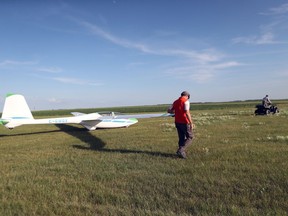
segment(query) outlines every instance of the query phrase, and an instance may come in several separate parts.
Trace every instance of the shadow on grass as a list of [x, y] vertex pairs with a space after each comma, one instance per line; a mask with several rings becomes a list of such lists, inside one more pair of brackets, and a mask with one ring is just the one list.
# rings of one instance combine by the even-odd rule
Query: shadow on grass
[[16, 136], [14, 137], [21, 136], [26, 136], [30, 135], [41, 134], [53, 133], [62, 132], [58, 130], [49, 130], [51, 131], [47, 131], [33, 132], [24, 133], [12, 134], [0, 134], [0, 137], [4, 137], [8, 136], [6, 137], [11, 137]]
[[144, 151], [140, 150], [119, 149], [110, 149], [105, 147], [106, 145], [107, 144], [100, 139], [94, 136], [88, 131], [84, 128], [80, 128], [69, 125], [63, 125], [65, 124], [61, 125], [55, 125], [62, 131], [80, 140], [89, 145], [86, 147], [87, 146], [77, 145], [73, 145], [74, 148], [86, 150], [91, 150], [103, 152], [121, 153], [130, 154], [145, 154], [153, 156], [169, 157], [176, 158], [176, 155], [167, 153], [157, 152]]

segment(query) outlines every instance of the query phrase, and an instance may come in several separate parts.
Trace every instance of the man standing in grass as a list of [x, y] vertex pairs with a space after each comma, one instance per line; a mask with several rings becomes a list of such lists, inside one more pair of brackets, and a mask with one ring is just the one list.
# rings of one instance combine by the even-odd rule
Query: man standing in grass
[[179, 141], [178, 140], [178, 145], [179, 147], [176, 153], [181, 158], [186, 158], [186, 151], [188, 146], [192, 143], [193, 135], [193, 123], [192, 118], [190, 112], [190, 104], [189, 100], [190, 96], [189, 92], [185, 91], [183, 91], [178, 99], [174, 101], [174, 102], [168, 110], [169, 113], [174, 113], [175, 115], [175, 125], [177, 129]]

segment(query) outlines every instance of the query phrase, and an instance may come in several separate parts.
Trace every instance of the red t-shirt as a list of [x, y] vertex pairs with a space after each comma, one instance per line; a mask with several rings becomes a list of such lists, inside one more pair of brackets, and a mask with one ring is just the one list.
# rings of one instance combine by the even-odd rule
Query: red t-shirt
[[188, 99], [184, 97], [180, 97], [180, 98], [175, 101], [174, 101], [173, 105], [173, 109], [175, 114], [175, 122], [177, 123], [188, 124], [189, 122], [189, 120], [186, 115], [185, 103]]

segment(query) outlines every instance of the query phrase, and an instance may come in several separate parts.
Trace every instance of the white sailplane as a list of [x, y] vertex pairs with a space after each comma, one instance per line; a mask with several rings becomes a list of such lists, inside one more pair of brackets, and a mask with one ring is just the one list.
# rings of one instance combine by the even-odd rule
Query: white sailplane
[[94, 130], [98, 128], [113, 128], [128, 127], [138, 122], [137, 118], [167, 117], [172, 115], [170, 114], [166, 113], [158, 114], [160, 113], [150, 114], [124, 115], [117, 115], [117, 113], [112, 112], [108, 115], [104, 115], [99, 113], [94, 113], [86, 114], [78, 112], [74, 112], [70, 113], [74, 116], [68, 117], [38, 119], [34, 119], [29, 107], [23, 95], [17, 94], [7, 94], [6, 97], [2, 114], [0, 121], [0, 125], [4, 125], [6, 128], [11, 129], [23, 125], [46, 124], [80, 124], [89, 130]]

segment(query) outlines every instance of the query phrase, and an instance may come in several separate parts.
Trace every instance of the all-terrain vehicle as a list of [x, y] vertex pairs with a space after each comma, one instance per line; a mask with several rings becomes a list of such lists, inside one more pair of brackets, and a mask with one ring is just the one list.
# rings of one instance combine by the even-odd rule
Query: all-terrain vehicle
[[279, 108], [278, 110], [277, 106], [273, 105], [269, 105], [268, 107], [263, 106], [265, 105], [259, 104], [255, 106], [256, 110], [255, 111], [255, 115], [268, 115], [272, 113], [273, 114], [279, 113]]

